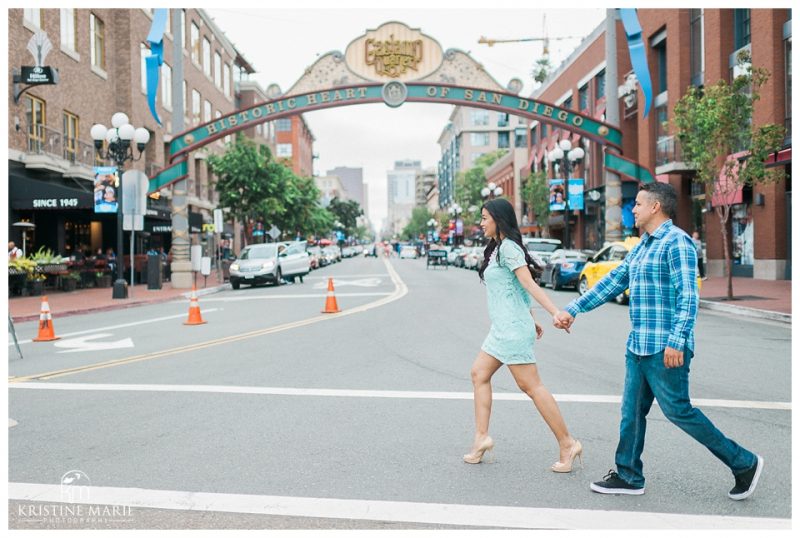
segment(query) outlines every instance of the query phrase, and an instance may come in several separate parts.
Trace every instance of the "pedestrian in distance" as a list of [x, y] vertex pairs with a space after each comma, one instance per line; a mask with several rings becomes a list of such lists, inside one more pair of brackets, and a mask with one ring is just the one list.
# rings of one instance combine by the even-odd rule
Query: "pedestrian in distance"
[[8, 246], [9, 248], [8, 253], [8, 257], [9, 261], [24, 257], [24, 254], [21, 249], [16, 246], [14, 241], [9, 241]]
[[643, 234], [640, 241], [621, 264], [581, 297], [571, 302], [555, 319], [556, 328], [570, 328], [577, 314], [595, 309], [630, 288], [630, 318], [632, 326], [626, 345], [626, 371], [622, 399], [620, 431], [615, 457], [616, 470], [610, 470], [602, 480], [591, 483], [590, 488], [597, 493], [640, 495], [646, 490], [641, 457], [644, 447], [647, 416], [655, 399], [666, 418], [707, 448], [732, 471], [736, 483], [727, 495], [734, 500], [743, 500], [754, 492], [764, 465], [763, 458], [727, 438], [700, 410], [692, 406], [689, 395], [689, 367], [694, 354], [694, 328], [698, 311], [697, 256], [695, 246], [688, 234], [673, 224], [671, 217], [675, 211], [678, 196], [671, 185], [657, 182], [644, 185], [637, 196], [633, 212], [636, 225]]
[[471, 374], [474, 390], [475, 436], [471, 452], [463, 457], [465, 462], [475, 464], [480, 462], [486, 452], [493, 450], [494, 442], [488, 433], [492, 402], [491, 378], [500, 367], [507, 365], [519, 388], [528, 395], [556, 438], [559, 446], [559, 459], [550, 468], [553, 472], [570, 473], [576, 458], [582, 458], [582, 447], [580, 442], [571, 436], [555, 400], [540, 379], [534, 354], [534, 339], [542, 338], [543, 330], [533, 317], [531, 296], [553, 316], [559, 310], [533, 279], [542, 271], [524, 247], [513, 207], [504, 197], [486, 201], [481, 210], [481, 227], [489, 242], [484, 252], [484, 259], [479, 271], [480, 279], [486, 284], [491, 328], [472, 366]]
[[705, 279], [705, 268], [703, 260], [703, 248], [701, 239], [699, 231], [695, 230], [692, 235], [692, 240], [695, 246], [697, 254], [698, 267], [699, 275], [701, 279]]

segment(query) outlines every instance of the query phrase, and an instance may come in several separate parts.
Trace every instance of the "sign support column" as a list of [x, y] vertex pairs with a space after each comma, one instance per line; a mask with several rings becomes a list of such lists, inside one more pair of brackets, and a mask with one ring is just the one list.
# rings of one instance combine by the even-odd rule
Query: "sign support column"
[[[609, 7], [606, 11], [605, 46], [606, 52], [605, 92], [606, 96], [606, 122], [614, 128], [619, 128], [619, 104], [616, 92], [618, 80], [616, 34], [617, 10]], [[605, 241], [622, 241], [621, 222], [622, 189], [620, 176], [604, 166], [605, 192]], [[610, 145], [605, 145], [605, 151], [617, 151], [612, 149]]]
[[[174, 184], [172, 194], [172, 242], [171, 283], [174, 288], [187, 289], [192, 286], [192, 266], [190, 256], [190, 249], [187, 194], [188, 185], [187, 179], [183, 178]], [[181, 25], [180, 9], [173, 9], [172, 18], [172, 30], [174, 47], [172, 88], [173, 102], [173, 109], [172, 118], [173, 132], [180, 133], [184, 128], [183, 114], [184, 100], [182, 83], [184, 75], [183, 56], [183, 29]]]

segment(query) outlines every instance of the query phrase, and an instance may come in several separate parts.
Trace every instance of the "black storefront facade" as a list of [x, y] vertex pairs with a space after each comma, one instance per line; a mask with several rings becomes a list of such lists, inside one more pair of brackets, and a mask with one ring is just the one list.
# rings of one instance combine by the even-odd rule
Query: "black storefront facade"
[[[23, 228], [12, 226], [16, 222], [30, 222], [36, 226], [26, 232], [26, 255], [31, 255], [43, 248], [65, 257], [73, 256], [77, 249], [83, 249], [85, 254], [92, 255], [100, 248], [104, 253], [108, 247], [117, 252], [117, 213], [94, 213], [93, 181], [76, 177], [68, 177], [45, 170], [28, 169], [22, 163], [11, 160], [9, 164], [9, 220], [8, 224], [9, 240], [15, 242], [21, 249]], [[167, 253], [171, 246], [171, 217], [169, 201], [165, 199], [157, 200], [148, 199], [148, 206], [144, 221], [144, 230], [134, 234], [136, 254], [145, 253], [147, 249], [163, 247]], [[130, 244], [130, 232], [123, 233], [125, 254], [129, 254]]]

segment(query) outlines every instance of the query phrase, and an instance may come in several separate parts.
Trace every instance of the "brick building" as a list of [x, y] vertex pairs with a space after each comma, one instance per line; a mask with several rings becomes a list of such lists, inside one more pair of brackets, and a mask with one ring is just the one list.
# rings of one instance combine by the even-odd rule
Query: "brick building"
[[[718, 220], [702, 186], [693, 181], [694, 171], [690, 163], [684, 162], [675, 133], [673, 111], [675, 105], [690, 85], [700, 86], [732, 78], [737, 51], [744, 49], [751, 50], [753, 64], [768, 69], [772, 75], [755, 106], [754, 120], [755, 124], [774, 123], [787, 126], [787, 133], [783, 148], [773, 159], [771, 165], [785, 167], [787, 180], [773, 185], [742, 189], [741, 203], [733, 207], [730, 234], [734, 256], [734, 275], [769, 279], [790, 278], [791, 236], [788, 220], [791, 204], [791, 11], [783, 9], [638, 9], [647, 51], [654, 92], [654, 102], [647, 118], [642, 117], [643, 96], [634, 80], [622, 23], [617, 21], [617, 51], [619, 79], [615, 88], [605, 88], [605, 22], [596, 28], [534, 94], [534, 98], [566, 106], [603, 120], [608, 99], [619, 107], [624, 156], [654, 171], [657, 180], [671, 183], [680, 195], [675, 222], [689, 233], [698, 229], [706, 242], [709, 275], [722, 275], [722, 246]], [[545, 169], [555, 178], [552, 163], [547, 162], [546, 155], [561, 138], [572, 137], [573, 146], [583, 145], [587, 156], [571, 176], [586, 178], [585, 210], [571, 216], [572, 245], [582, 248], [597, 248], [604, 239], [604, 189], [601, 147], [576, 135], [533, 122], [531, 127], [529, 164], [532, 171]], [[636, 235], [631, 210], [639, 182], [623, 176], [623, 235]], [[550, 217], [550, 227], [556, 237], [563, 231], [563, 213]]]
[[[202, 9], [169, 10], [157, 104], [161, 127], [151, 115], [146, 98], [144, 59], [150, 52], [146, 39], [152, 23], [152, 9], [9, 9], [9, 63], [12, 71], [33, 63], [26, 46], [35, 32], [44, 31], [53, 45], [44, 63], [59, 70], [59, 84], [34, 86], [23, 93], [18, 102], [9, 94], [9, 222], [26, 221], [37, 225], [26, 240], [34, 249], [43, 246], [68, 256], [78, 249], [116, 248], [116, 215], [95, 213], [93, 203], [93, 166], [110, 164], [96, 158], [89, 129], [97, 122], [109, 126], [112, 115], [119, 110], [128, 114], [131, 124], [150, 130], [150, 141], [140, 159], [126, 164], [125, 169], [139, 169], [151, 176], [167, 164], [168, 144], [177, 132], [235, 111], [234, 76], [252, 69]], [[209, 222], [217, 201], [206, 161], [207, 155], [223, 150], [224, 141], [219, 141], [193, 153], [189, 161], [188, 193], [190, 230], [193, 242], [199, 242], [202, 222]], [[138, 234], [137, 253], [150, 246], [171, 246], [170, 188], [166, 188], [158, 200], [149, 200], [144, 233]], [[176, 109], [180, 100], [173, 93], [173, 22], [181, 26], [183, 45], [183, 115]], [[17, 228], [10, 227], [10, 238], [19, 241]], [[56, 209], [42, 204], [41, 200], [56, 200]]]
[[274, 121], [275, 127], [276, 146], [275, 155], [277, 161], [285, 163], [297, 175], [303, 177], [313, 177], [313, 143], [315, 139], [303, 115], [299, 114]]

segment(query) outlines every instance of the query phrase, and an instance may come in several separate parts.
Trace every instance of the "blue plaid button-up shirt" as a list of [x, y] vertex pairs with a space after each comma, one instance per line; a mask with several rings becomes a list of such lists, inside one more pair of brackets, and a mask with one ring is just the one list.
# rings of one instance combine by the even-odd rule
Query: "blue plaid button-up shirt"
[[630, 303], [629, 314], [632, 326], [627, 342], [627, 349], [638, 355], [651, 355], [663, 351], [667, 346], [682, 351], [686, 348], [694, 351], [694, 328], [699, 302], [697, 280], [697, 254], [692, 239], [668, 219], [651, 234], [645, 233], [620, 265], [602, 279], [584, 295], [570, 303], [565, 309], [573, 316], [596, 308], [630, 287]]

